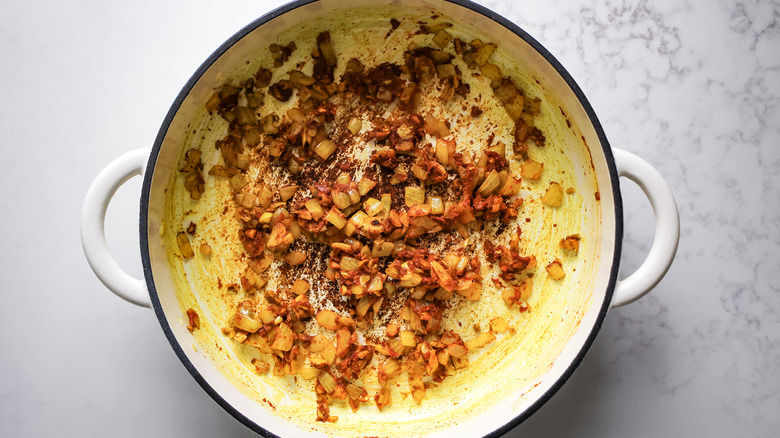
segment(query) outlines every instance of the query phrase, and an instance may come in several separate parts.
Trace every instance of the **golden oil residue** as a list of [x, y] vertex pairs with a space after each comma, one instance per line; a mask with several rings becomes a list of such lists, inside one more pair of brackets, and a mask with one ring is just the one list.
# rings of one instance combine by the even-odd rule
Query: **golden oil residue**
[[[536, 123], [547, 137], [546, 147], [530, 147], [529, 157], [545, 165], [540, 181], [523, 180], [522, 194], [524, 201], [517, 224], [522, 228], [521, 255], [534, 255], [538, 262], [528, 312], [522, 313], [505, 305], [500, 292], [490, 281], [497, 269], [489, 270], [484, 255], [480, 255], [484, 277], [482, 298], [476, 302], [461, 300], [445, 313], [444, 328], [453, 328], [467, 340], [476, 335], [478, 326], [485, 332], [491, 319], [502, 316], [513, 329], [499, 336], [494, 343], [469, 356], [470, 366], [429, 390], [422, 404], [414, 403], [403, 379], [397, 379], [392, 404], [380, 413], [373, 404], [363, 404], [358, 414], [339, 404], [331, 406], [331, 414], [340, 417], [337, 423], [325, 425], [315, 422], [315, 397], [311, 382], [255, 373], [250, 359], [271, 360], [256, 349], [230, 340], [220, 332], [228, 324], [237, 304], [246, 298], [239, 285], [244, 268], [242, 248], [236, 237], [240, 229], [225, 179], [206, 176], [206, 191], [198, 202], [191, 200], [179, 175], [175, 172], [169, 185], [164, 237], [172, 274], [177, 281], [182, 313], [192, 307], [200, 314], [202, 327], [193, 334], [201, 354], [210, 358], [241, 391], [254, 400], [272, 400], [275, 412], [304, 428], [341, 436], [386, 435], [396, 430], [399, 436], [415, 436], [423, 425], [426, 430], [444, 427], [483, 409], [493, 400], [501, 399], [521, 388], [533, 388], [565, 344], [590, 302], [591, 271], [598, 259], [600, 212], [592, 195], [597, 189], [588, 150], [582, 143], [576, 126], [559, 111], [560, 99], [540, 86], [498, 41], [499, 47], [491, 60], [534, 97], [542, 98], [541, 111]], [[343, 60], [356, 57], [369, 67], [383, 61], [402, 63], [403, 53], [411, 41], [429, 41], [432, 36], [419, 34], [419, 21], [429, 21], [429, 11], [415, 11], [384, 39], [390, 28], [389, 18], [398, 14], [376, 10], [340, 11], [338, 17], [319, 18], [281, 33], [275, 41], [265, 41], [248, 63], [223, 77], [239, 81], [271, 63], [266, 44], [296, 41], [297, 48], [285, 67], [303, 64], [313, 49], [316, 33], [328, 28], [334, 48]], [[503, 142], [511, 151], [512, 137], [509, 120], [485, 79], [462, 66], [465, 78], [484, 113], [476, 119], [457, 101], [441, 105], [437, 102], [424, 102], [422, 111], [453, 120], [452, 132], [460, 150], [481, 151], [485, 146], [485, 132], [492, 134], [493, 142]], [[226, 134], [227, 124], [219, 117], [204, 112], [191, 123], [181, 155], [189, 148], [202, 149], [205, 172], [220, 159], [214, 144]], [[174, 236], [191, 222], [197, 224], [197, 232], [190, 238], [195, 249], [204, 241], [213, 248], [209, 257], [197, 251], [194, 258], [183, 263]], [[575, 192], [566, 195], [561, 208], [549, 208], [539, 200], [553, 180]], [[559, 239], [575, 233], [583, 237], [578, 255], [559, 249]], [[254, 166], [250, 179], [263, 177], [279, 185], [285, 176], [269, 167]], [[283, 103], [266, 96], [262, 114], [282, 112], [293, 106], [296, 99]], [[555, 258], [561, 260], [567, 276], [554, 282], [543, 269]], [[516, 226], [508, 226], [503, 233], [488, 236], [494, 244], [506, 244]], [[470, 29], [452, 28], [450, 33], [469, 42], [474, 34]], [[372, 146], [369, 142], [355, 157], [359, 163], [366, 163]], [[371, 395], [379, 385], [370, 374], [362, 382]], [[271, 271], [268, 288], [278, 282], [279, 270]], [[509, 160], [513, 173], [519, 175], [519, 161]], [[340, 77], [346, 62], [339, 62], [334, 77]], [[273, 83], [289, 68], [279, 68], [274, 74]], [[486, 236], [471, 235], [478, 248]], [[316, 285], [317, 278], [306, 278]]]

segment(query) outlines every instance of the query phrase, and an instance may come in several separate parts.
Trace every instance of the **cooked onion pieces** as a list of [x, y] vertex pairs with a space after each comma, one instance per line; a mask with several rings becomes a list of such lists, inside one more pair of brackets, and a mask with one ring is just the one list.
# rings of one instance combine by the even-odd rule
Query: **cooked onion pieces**
[[[279, 377], [293, 375], [312, 382], [317, 398], [317, 420], [335, 421], [328, 407], [334, 400], [345, 400], [354, 412], [372, 396], [380, 411], [391, 402], [393, 380], [404, 373], [412, 399], [421, 402], [431, 381], [438, 382], [468, 365], [470, 353], [496, 340], [495, 335], [511, 330], [505, 318], [492, 318], [489, 331], [466, 340], [446, 329], [446, 311], [454, 303], [479, 300], [493, 290], [482, 285], [499, 284], [503, 301], [524, 312], [533, 287], [528, 270], [536, 266], [533, 256], [524, 256], [519, 227], [505, 246], [474, 245], [471, 236], [489, 228], [513, 226], [524, 201], [520, 196], [522, 183], [528, 183], [532, 192], [542, 177], [543, 164], [528, 158], [529, 146], [543, 146], [544, 136], [533, 124], [541, 102], [529, 95], [491, 59], [497, 44], [474, 39], [467, 45], [447, 22], [421, 23], [421, 35], [406, 50], [403, 64], [380, 63], [370, 66], [357, 59], [339, 59], [339, 40], [322, 31], [310, 53], [295, 58], [295, 65], [283, 67], [296, 49], [296, 43], [270, 44], [273, 68], [262, 67], [240, 86], [226, 85], [208, 99], [206, 107], [228, 123], [227, 135], [216, 142], [219, 157], [209, 157], [211, 177], [225, 178], [220, 184], [230, 188], [246, 265], [239, 282], [227, 287], [229, 296], [242, 295], [224, 334], [271, 357], [253, 361], [258, 373], [270, 372]], [[470, 122], [448, 112], [456, 104], [475, 118], [494, 109], [506, 112], [512, 151], [508, 139], [490, 137], [473, 149], [458, 144], [463, 124]], [[180, 167], [185, 188], [197, 200], [205, 188], [200, 150], [188, 150]], [[562, 190], [553, 182], [541, 201], [549, 207], [561, 206]], [[186, 233], [177, 236], [180, 251], [184, 259], [195, 256]], [[376, 370], [379, 389], [364, 386], [363, 373]], [[491, 86], [492, 92], [477, 99], [470, 89], [476, 83]], [[561, 241], [561, 248], [575, 252], [579, 241], [571, 236]], [[365, 155], [369, 165], [359, 160], [356, 145], [371, 144]], [[366, 337], [367, 329], [379, 326], [378, 336]], [[419, 105], [424, 100], [438, 105], [432, 110]], [[203, 255], [212, 252], [204, 241], [200, 247]], [[360, 102], [360, 109], [345, 106], [346, 102]]]

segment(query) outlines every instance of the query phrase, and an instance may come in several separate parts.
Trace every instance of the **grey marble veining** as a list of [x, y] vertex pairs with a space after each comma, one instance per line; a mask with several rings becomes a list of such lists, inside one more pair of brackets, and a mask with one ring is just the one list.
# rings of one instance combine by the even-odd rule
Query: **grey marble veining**
[[[665, 279], [647, 296], [626, 307], [611, 310], [589, 354], [557, 395], [507, 436], [598, 437], [778, 436], [780, 432], [780, 193], [780, 4], [776, 1], [634, 0], [630, 1], [496, 0], [478, 2], [515, 22], [546, 47], [573, 76], [593, 106], [613, 147], [623, 148], [648, 160], [664, 175], [676, 195], [681, 215], [681, 239], [677, 257]], [[153, 314], [113, 298], [86, 267], [78, 240], [79, 209], [89, 182], [109, 160], [132, 148], [150, 144], [171, 101], [192, 72], [227, 36], [282, 2], [230, 1], [217, 5], [206, 0], [117, 4], [89, 1], [64, 5], [46, 0], [8, 0], [0, 17], [0, 133], [4, 159], [0, 161], [0, 199], [6, 208], [0, 218], [4, 231], [0, 268], [5, 303], [0, 312], [0, 435], [5, 436], [146, 436], [253, 436], [247, 429], [214, 404], [185, 372], [165, 341]], [[626, 229], [622, 265], [623, 277], [641, 265], [653, 237], [653, 213], [638, 188], [627, 180], [623, 187]], [[137, 273], [137, 205], [133, 193], [123, 192], [109, 210], [109, 240], [120, 263]]]
[[[773, 436], [780, 425], [774, 413], [780, 411], [780, 256], [777, 252], [780, 234], [780, 50], [779, 5], [765, 2], [635, 2], [541, 6], [494, 1], [490, 6], [512, 17], [554, 53], [578, 81], [596, 110], [612, 145], [637, 153], [658, 168], [672, 186], [680, 207], [682, 236], [678, 256], [666, 279], [646, 298], [627, 307], [612, 311], [597, 344], [579, 372], [594, 380], [574, 382], [589, 390], [609, 379], [622, 401], [616, 412], [604, 412], [604, 431], [629, 433], [661, 420], [674, 437], [708, 432], [716, 436], [733, 436], [748, 429], [751, 436]], [[624, 270], [631, 271], [640, 264], [652, 238], [652, 221], [637, 189], [624, 191], [627, 208]], [[524, 428], [540, 432], [552, 426], [534, 418], [514, 432], [521, 436]], [[611, 367], [593, 370], [588, 360], [605, 360]]]

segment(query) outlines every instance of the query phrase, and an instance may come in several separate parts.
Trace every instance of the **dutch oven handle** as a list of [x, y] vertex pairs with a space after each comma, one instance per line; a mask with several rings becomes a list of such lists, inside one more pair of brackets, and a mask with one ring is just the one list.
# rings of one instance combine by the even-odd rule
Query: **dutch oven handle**
[[665, 275], [672, 263], [678, 246], [680, 230], [679, 213], [675, 199], [668, 185], [661, 174], [652, 165], [633, 154], [613, 147], [613, 152], [616, 162], [619, 176], [630, 179], [638, 185], [647, 197], [654, 212], [655, 222], [655, 236], [650, 250], [644, 262], [634, 273], [617, 283], [611, 307], [619, 307], [630, 303], [640, 298], [650, 291]]
[[125, 153], [114, 160], [99, 173], [88, 190], [82, 209], [81, 222], [81, 234], [83, 250], [90, 265], [95, 274], [107, 288], [121, 298], [136, 305], [151, 308], [150, 298], [144, 281], [128, 274], [120, 267], [109, 251], [106, 239], [104, 226], [106, 213], [108, 205], [118, 188], [133, 177], [144, 173], [149, 153], [149, 148], [142, 148]]

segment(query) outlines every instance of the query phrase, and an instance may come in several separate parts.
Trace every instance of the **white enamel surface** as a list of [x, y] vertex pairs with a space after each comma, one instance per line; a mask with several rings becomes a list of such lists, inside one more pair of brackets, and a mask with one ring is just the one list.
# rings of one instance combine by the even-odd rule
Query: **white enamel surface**
[[617, 165], [619, 176], [624, 177], [636, 183], [642, 190], [647, 197], [653, 209], [655, 218], [655, 237], [646, 259], [637, 270], [617, 283], [612, 302], [612, 307], [619, 307], [634, 302], [646, 294], [661, 281], [673, 262], [678, 247], [680, 231], [679, 215], [676, 202], [670, 188], [660, 173], [648, 163], [637, 156], [616, 147], [613, 151]]
[[86, 257], [95, 274], [109, 290], [124, 300], [142, 307], [151, 307], [148, 291], [145, 281], [129, 274], [122, 269], [111, 254], [106, 239], [104, 225], [108, 206], [116, 191], [125, 183], [133, 177], [142, 175], [150, 152], [149, 148], [141, 148], [126, 153], [118, 157], [103, 169], [94, 180], [88, 191], [82, 208], [81, 227], [82, 246]]
[[[780, 331], [780, 260], [777, 256], [780, 232], [780, 98], [777, 5], [771, 2], [682, 0], [675, 2], [594, 2], [489, 0], [482, 3], [517, 22], [557, 57], [585, 91], [612, 144], [648, 160], [672, 186], [681, 211], [681, 242], [673, 265], [651, 293], [628, 306], [611, 310], [592, 348], [572, 377], [546, 405], [506, 436], [646, 437], [669, 436], [772, 436], [779, 430], [780, 382], [775, 376], [780, 355], [776, 334]], [[136, 2], [131, 3], [23, 1], [10, 0], [0, 15], [0, 86], [5, 103], [0, 108], [3, 158], [0, 162], [3, 244], [0, 267], [4, 304], [0, 313], [0, 373], [0, 436], [53, 437], [57, 436], [170, 437], [257, 436], [214, 403], [186, 372], [164, 338], [154, 313], [117, 298], [96, 278], [83, 255], [79, 233], [82, 202], [93, 179], [111, 160], [134, 148], [150, 146], [173, 99], [194, 70], [222, 42], [243, 25], [283, 2], [231, 1], [218, 6], [206, 1]], [[105, 226], [110, 250], [124, 271], [141, 278], [137, 226], [139, 177], [121, 186], [109, 207]], [[626, 222], [622, 270], [627, 276], [644, 261], [654, 237], [654, 215], [640, 188], [622, 178]], [[54, 329], [58, 342], [46, 342]]]

